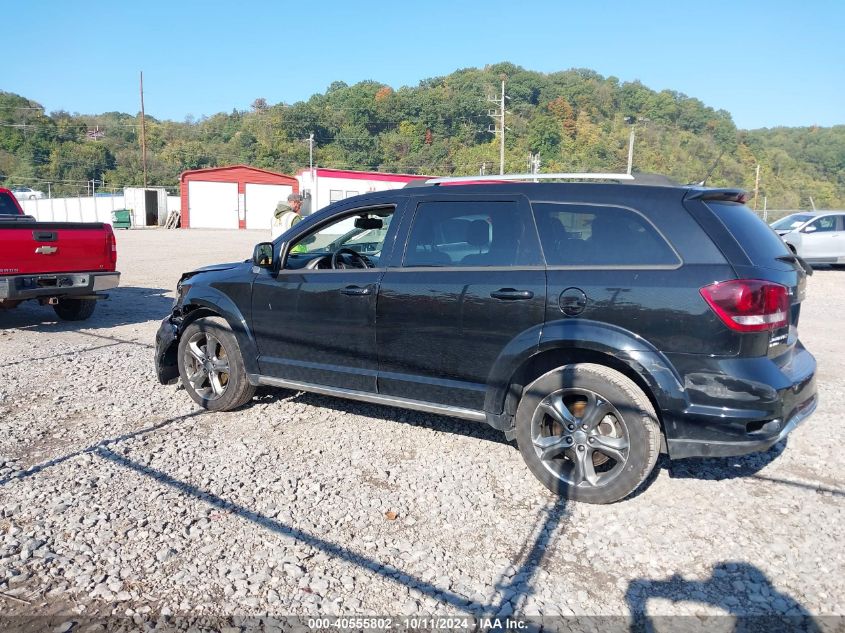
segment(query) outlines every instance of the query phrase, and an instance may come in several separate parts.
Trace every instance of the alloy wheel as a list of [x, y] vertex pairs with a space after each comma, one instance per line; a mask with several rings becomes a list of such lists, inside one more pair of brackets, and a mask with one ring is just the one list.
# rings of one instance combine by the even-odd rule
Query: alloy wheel
[[566, 485], [580, 487], [602, 487], [607, 485], [621, 473], [628, 459], [629, 445], [628, 431], [622, 416], [613, 404], [596, 392], [578, 388], [568, 388], [554, 392], [543, 399], [536, 408], [531, 423], [531, 437], [534, 450], [545, 468]]
[[184, 365], [189, 382], [196, 393], [201, 397], [207, 400], [215, 400], [223, 396], [228, 386], [230, 374], [229, 358], [225, 348], [217, 338], [211, 334], [200, 331], [192, 335], [185, 349]]

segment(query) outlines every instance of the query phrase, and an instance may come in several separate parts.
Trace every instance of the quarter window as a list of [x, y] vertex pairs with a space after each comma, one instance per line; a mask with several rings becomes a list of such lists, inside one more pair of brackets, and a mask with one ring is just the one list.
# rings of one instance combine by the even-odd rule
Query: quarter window
[[530, 215], [515, 202], [451, 201], [421, 202], [417, 207], [403, 261], [405, 267], [421, 266], [434, 267], [505, 267], [517, 265], [542, 265], [536, 234]]
[[533, 208], [547, 265], [557, 266], [669, 266], [680, 264], [678, 256], [665, 240], [645, 218], [632, 210], [611, 206], [546, 203], [533, 203]]

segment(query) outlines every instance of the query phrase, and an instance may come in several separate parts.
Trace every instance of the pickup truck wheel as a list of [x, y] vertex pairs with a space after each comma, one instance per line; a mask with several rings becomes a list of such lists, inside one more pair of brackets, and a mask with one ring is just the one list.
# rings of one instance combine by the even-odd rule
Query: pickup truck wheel
[[523, 458], [534, 475], [552, 492], [569, 499], [597, 504], [612, 503], [629, 495], [643, 482], [654, 467], [658, 456], [660, 432], [656, 414], [650, 401], [634, 382], [615, 370], [596, 364], [574, 364], [555, 369], [538, 378], [526, 387], [516, 413], [516, 436]]
[[97, 300], [91, 299], [83, 299], [61, 298], [58, 303], [53, 306], [54, 310], [60, 319], [68, 321], [79, 321], [88, 319], [93, 313], [96, 307]]
[[178, 350], [178, 367], [182, 383], [192, 399], [204, 408], [213, 411], [230, 411], [243, 405], [253, 397], [256, 388], [249, 383], [239, 347], [234, 335], [224, 320], [214, 317], [204, 317], [197, 320], [189, 325], [181, 335]]

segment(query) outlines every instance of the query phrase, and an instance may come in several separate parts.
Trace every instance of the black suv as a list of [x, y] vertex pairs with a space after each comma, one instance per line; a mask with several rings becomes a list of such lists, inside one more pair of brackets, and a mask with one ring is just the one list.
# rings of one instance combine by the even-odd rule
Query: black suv
[[797, 323], [809, 270], [745, 204], [743, 191], [693, 187], [603, 183], [504, 183], [426, 186], [374, 193], [347, 199], [305, 218], [273, 243], [257, 244], [251, 261], [209, 267], [182, 275], [173, 311], [157, 334], [156, 367], [161, 383], [181, 381], [193, 400], [209, 410], [230, 410], [246, 404], [260, 384], [314, 392], [485, 422], [515, 439], [529, 468], [549, 489], [568, 498], [595, 503], [615, 502], [635, 490], [651, 471], [661, 450], [673, 458], [737, 455], [769, 448], [802, 422], [816, 407], [815, 360], [797, 338]]

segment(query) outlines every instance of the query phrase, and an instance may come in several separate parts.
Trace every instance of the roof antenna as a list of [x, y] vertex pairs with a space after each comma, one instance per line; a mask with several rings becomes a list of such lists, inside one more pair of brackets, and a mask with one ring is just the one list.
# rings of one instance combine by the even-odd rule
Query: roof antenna
[[704, 179], [697, 183], [693, 183], [697, 186], [705, 186], [706, 182], [710, 177], [720, 162], [725, 152], [723, 149], [722, 151], [705, 176]]

